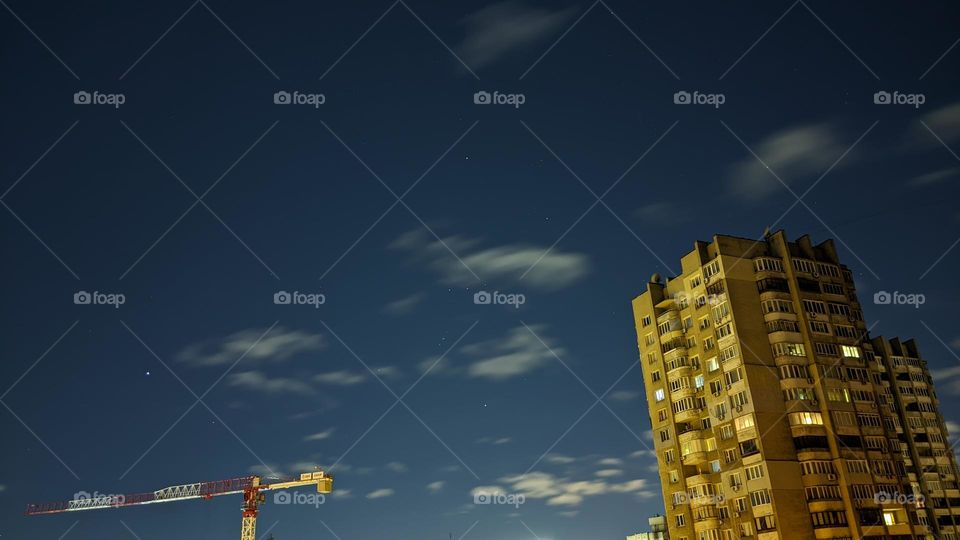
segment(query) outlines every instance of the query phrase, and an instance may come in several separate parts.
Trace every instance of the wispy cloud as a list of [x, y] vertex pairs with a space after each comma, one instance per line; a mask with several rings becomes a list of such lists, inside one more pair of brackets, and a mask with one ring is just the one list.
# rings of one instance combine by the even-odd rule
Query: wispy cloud
[[432, 493], [438, 493], [442, 491], [445, 486], [445, 481], [435, 481], [427, 484], [426, 489]]
[[243, 330], [222, 338], [210, 339], [184, 348], [176, 357], [180, 361], [196, 366], [215, 366], [235, 363], [242, 355], [244, 364], [263, 362], [278, 362], [286, 360], [298, 354], [322, 350], [327, 345], [323, 335], [287, 329], [279, 325], [265, 335], [266, 328]]
[[[749, 153], [732, 167], [731, 186], [734, 196], [751, 201], [760, 201], [782, 190], [787, 191], [771, 170], [796, 192], [796, 180], [821, 175], [842, 155], [852, 141], [844, 142], [837, 129], [828, 123], [797, 126], [776, 132], [756, 143], [747, 142], [764, 163]], [[850, 161], [849, 155], [837, 165], [842, 166]]]
[[479, 444], [484, 444], [501, 445], [510, 443], [513, 439], [510, 437], [482, 437], [475, 441]]
[[935, 184], [937, 184], [946, 180], [960, 176], [960, 167], [950, 167], [922, 174], [910, 179], [907, 184], [913, 187], [923, 187]]
[[331, 372], [321, 373], [314, 376], [313, 380], [319, 383], [342, 386], [349, 386], [359, 384], [367, 381], [367, 375], [362, 372], [354, 372], [346, 370], [340, 370]]
[[949, 143], [960, 139], [960, 101], [929, 112], [913, 123], [909, 135], [909, 143], [913, 146], [942, 148], [941, 143]]
[[[479, 285], [471, 270], [483, 279], [492, 281], [505, 280], [544, 290], [555, 290], [569, 286], [586, 276], [590, 269], [590, 262], [585, 254], [563, 252], [555, 248], [546, 253], [548, 247], [516, 244], [482, 248], [479, 240], [453, 236], [438, 241], [419, 229], [403, 234], [391, 244], [391, 248], [408, 252], [414, 255], [416, 261], [424, 264], [439, 275], [443, 282], [450, 285], [473, 286]], [[451, 250], [459, 256], [459, 260], [451, 254]]]
[[368, 493], [367, 492], [366, 499], [378, 499], [392, 496], [395, 493], [393, 489], [387, 488], [381, 488]]
[[549, 454], [543, 459], [548, 463], [561, 465], [566, 464], [574, 463], [577, 459], [572, 457], [558, 454]]
[[945, 391], [953, 395], [960, 395], [960, 365], [937, 369], [930, 369], [930, 376], [941, 391]]
[[296, 394], [303, 395], [312, 394], [313, 390], [310, 386], [299, 379], [282, 377], [271, 378], [259, 371], [253, 370], [232, 374], [228, 377], [227, 382], [228, 386], [240, 387], [259, 392], [270, 394]]
[[[550, 350], [560, 356], [565, 353], [565, 349], [556, 344], [547, 335], [547, 327], [543, 325], [531, 325], [529, 330], [523, 326], [516, 327], [508, 331], [505, 336], [460, 347], [454, 355], [449, 355], [438, 362], [435, 357], [423, 361], [418, 365], [423, 372], [430, 368], [429, 375], [461, 375], [469, 377], [497, 381], [502, 381], [534, 371], [547, 365], [553, 356]], [[537, 336], [544, 340], [542, 344]]]
[[390, 471], [396, 473], [405, 473], [409, 471], [409, 469], [407, 465], [403, 463], [394, 461], [395, 462], [390, 462], [386, 464], [385, 468]]
[[303, 438], [306, 441], [313, 441], [328, 440], [333, 434], [336, 428], [329, 428], [327, 430], [309, 435]]
[[614, 401], [620, 401], [622, 402], [635, 400], [640, 397], [640, 393], [636, 391], [619, 390], [610, 393], [608, 398]]
[[511, 493], [524, 495], [528, 499], [541, 499], [549, 506], [577, 506], [589, 497], [612, 494], [637, 493], [644, 493], [648, 483], [643, 479], [637, 479], [620, 482], [612, 482], [604, 478], [599, 479], [579, 480], [558, 476], [548, 473], [535, 471], [522, 475], [513, 475], [500, 478], [498, 485], [478, 486], [470, 492], [475, 496], [480, 493], [493, 494]]
[[421, 303], [425, 296], [423, 293], [417, 293], [389, 302], [383, 309], [384, 312], [392, 315], [400, 315], [408, 313], [412, 311]]
[[479, 69], [494, 62], [516, 50], [526, 48], [550, 35], [558, 32], [573, 16], [578, 10], [574, 7], [558, 10], [552, 10], [530, 7], [518, 1], [503, 1], [485, 7], [465, 17], [461, 22], [466, 28], [466, 37], [457, 48], [466, 63], [474, 69]]

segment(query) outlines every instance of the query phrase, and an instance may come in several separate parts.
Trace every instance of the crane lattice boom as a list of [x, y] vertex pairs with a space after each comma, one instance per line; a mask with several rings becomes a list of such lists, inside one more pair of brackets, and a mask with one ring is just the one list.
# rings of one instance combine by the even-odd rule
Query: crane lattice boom
[[27, 516], [90, 510], [113, 508], [199, 499], [211, 499], [218, 496], [237, 494], [243, 494], [241, 540], [256, 540], [256, 521], [259, 511], [259, 506], [265, 502], [265, 495], [259, 492], [265, 491], [296, 488], [316, 484], [318, 493], [326, 494], [332, 491], [333, 478], [319, 469], [315, 471], [303, 473], [296, 477], [265, 483], [260, 476], [245, 476], [231, 479], [171, 486], [151, 492], [126, 495], [98, 495], [80, 494], [70, 501], [28, 505], [26, 512]]

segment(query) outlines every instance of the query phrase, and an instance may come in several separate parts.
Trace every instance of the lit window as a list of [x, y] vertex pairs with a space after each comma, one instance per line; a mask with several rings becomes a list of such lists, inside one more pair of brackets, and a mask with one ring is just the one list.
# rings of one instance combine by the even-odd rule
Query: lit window
[[655, 400], [658, 402], [663, 401], [665, 398], [665, 393], [664, 389], [657, 389], [655, 392]]

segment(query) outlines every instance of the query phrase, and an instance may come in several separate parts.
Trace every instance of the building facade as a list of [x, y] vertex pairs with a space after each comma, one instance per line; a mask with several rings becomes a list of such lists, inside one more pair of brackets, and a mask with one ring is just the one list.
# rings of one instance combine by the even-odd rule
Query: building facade
[[633, 310], [670, 537], [675, 540], [923, 538], [957, 540], [960, 511], [957, 464], [947, 442], [947, 435], [928, 371], [913, 341], [870, 339], [850, 270], [841, 264], [831, 240], [814, 246], [807, 235], [791, 242], [781, 230], [759, 241], [719, 235], [710, 242], [695, 241], [694, 249], [681, 259], [681, 275], [665, 280], [655, 273], [642, 294], [633, 300]]

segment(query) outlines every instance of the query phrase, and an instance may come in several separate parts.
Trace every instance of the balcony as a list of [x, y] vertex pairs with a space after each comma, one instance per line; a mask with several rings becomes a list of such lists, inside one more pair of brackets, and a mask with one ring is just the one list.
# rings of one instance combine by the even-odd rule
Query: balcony
[[685, 455], [681, 456], [681, 462], [686, 465], [698, 465], [706, 462], [707, 458], [707, 451], [696, 451]]

